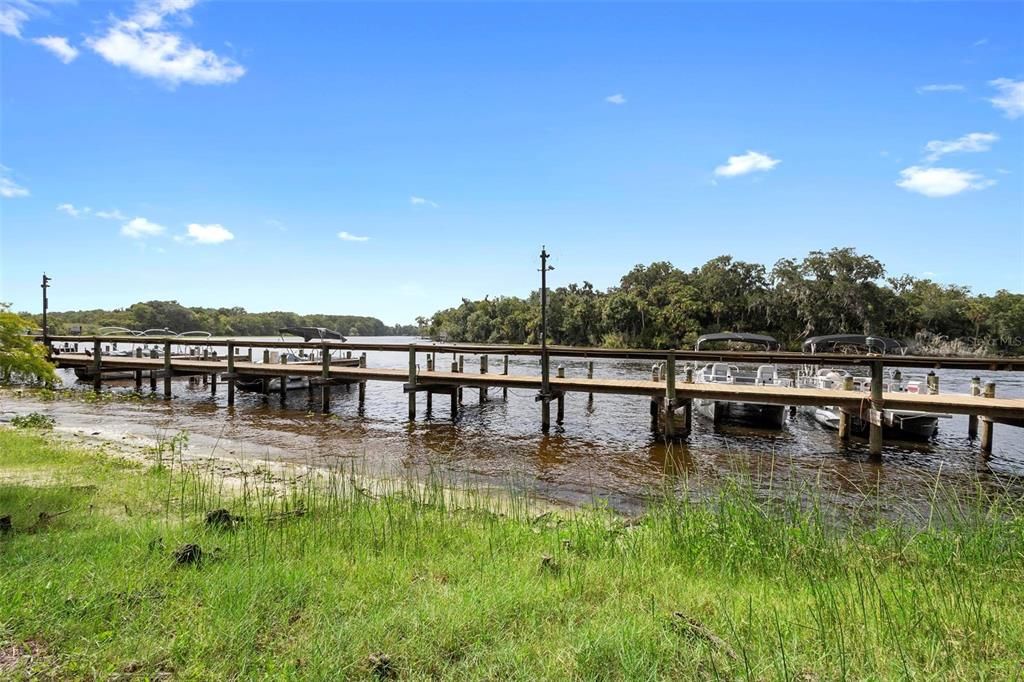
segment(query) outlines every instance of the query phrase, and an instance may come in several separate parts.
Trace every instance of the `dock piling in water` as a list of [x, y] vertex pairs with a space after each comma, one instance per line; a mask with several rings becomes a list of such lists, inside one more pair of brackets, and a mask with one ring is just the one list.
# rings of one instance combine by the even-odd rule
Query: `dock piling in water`
[[[981, 432], [980, 437], [980, 444], [982, 452], [987, 455], [991, 454], [993, 445], [994, 427], [994, 421], [989, 417], [983, 415], [980, 419]], [[983, 395], [986, 398], [991, 399], [995, 397], [996, 391], [996, 383], [991, 381], [985, 384]]]

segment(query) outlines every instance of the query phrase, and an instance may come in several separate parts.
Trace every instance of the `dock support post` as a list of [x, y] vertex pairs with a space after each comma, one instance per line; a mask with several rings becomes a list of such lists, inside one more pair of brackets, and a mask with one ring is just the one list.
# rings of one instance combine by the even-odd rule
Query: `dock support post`
[[[587, 362], [587, 379], [592, 381], [593, 377], [594, 364], [592, 360]], [[594, 399], [594, 395], [591, 391], [588, 395], [588, 403], [592, 404]]]
[[[202, 355], [202, 359], [205, 361], [209, 359], [209, 349], [204, 347]], [[208, 382], [208, 377], [205, 373], [202, 376], [202, 380], [204, 387]], [[212, 392], [215, 393], [215, 387]]]
[[[976, 414], [968, 415], [968, 438], [972, 440], [976, 438], [978, 434], [978, 417]], [[980, 377], [976, 376], [971, 379], [971, 396], [981, 396], [981, 381]]]
[[666, 439], [674, 438], [675, 434], [675, 425], [674, 421], [676, 405], [676, 359], [674, 353], [669, 353], [667, 357], [665, 368], [666, 373], [665, 378], [666, 385], [662, 419], [664, 424], [663, 433]]
[[[502, 374], [506, 377], [509, 373], [509, 357], [506, 353], [503, 358], [503, 370]], [[508, 388], [504, 387], [502, 390], [502, 394], [503, 400], [507, 401], [508, 395]]]
[[330, 351], [325, 345], [322, 351], [321, 360], [322, 365], [321, 370], [321, 410], [324, 414], [328, 413], [330, 409], [331, 393], [331, 387], [329, 383], [331, 358]]
[[426, 393], [426, 411], [428, 419], [431, 415], [432, 411], [432, 399], [433, 391], [428, 389]]
[[[488, 356], [485, 354], [480, 356], [480, 374], [488, 374]], [[479, 401], [481, 404], [487, 401], [487, 392], [488, 390], [486, 386], [482, 386], [479, 390]]]
[[[556, 423], [560, 425], [564, 422], [564, 413], [565, 399], [563, 391], [557, 391], [556, 414]], [[557, 378], [565, 378], [565, 369], [564, 365], [560, 365], [557, 369]]]
[[[459, 374], [464, 373], [464, 355], [459, 355], [458, 362], [458, 370]], [[458, 401], [460, 405], [463, 403], [463, 389], [461, 385], [457, 388], [458, 396]]]
[[269, 364], [270, 362], [270, 353], [269, 349], [264, 349], [263, 354], [263, 358], [262, 360], [263, 364]]
[[[280, 376], [280, 404], [285, 406], [288, 387], [288, 376]], [[280, 356], [280, 364], [284, 365], [287, 364], [287, 354], [283, 352]]]
[[[450, 395], [450, 415], [453, 422], [457, 420], [459, 403], [458, 396], [458, 390], [453, 384]], [[458, 372], [458, 363], [453, 359], [451, 366], [451, 371], [453, 374]]]
[[[980, 436], [981, 444], [980, 442], [982, 452], [987, 455], [991, 455], [993, 444], [993, 435], [994, 423], [990, 417], [980, 417], [980, 423], [981, 431]], [[990, 381], [985, 384], [983, 395], [986, 398], [995, 398], [996, 388], [995, 382]]]
[[164, 399], [170, 399], [171, 395], [171, 374], [172, 370], [171, 365], [171, 341], [164, 341], [164, 356], [163, 360], [164, 370], [163, 387]]
[[[150, 369], [150, 390], [155, 392], [157, 388], [157, 371], [154, 369]], [[150, 359], [157, 359], [158, 355], [155, 348], [150, 350]]]
[[416, 356], [416, 350], [414, 345], [409, 345], [408, 387], [408, 411], [409, 421], [415, 421], [416, 417], [416, 381], [417, 377]]
[[[209, 375], [209, 383], [211, 392], [211, 396], [215, 396], [217, 392], [218, 376], [216, 372], [214, 372]], [[206, 375], [203, 376], [206, 377]]]
[[102, 353], [101, 341], [97, 338], [94, 339], [93, 360], [93, 368], [94, 372], [93, 379], [93, 385], [94, 391], [98, 393], [101, 391], [102, 383], [101, 361]]
[[[136, 391], [141, 391], [142, 385], [142, 369], [137, 369], [134, 373], [134, 382]], [[142, 358], [142, 348], [136, 348], [134, 355], [138, 360]]]
[[227, 358], [228, 386], [227, 405], [233, 408], [235, 401], [235, 354], [234, 343], [228, 340], [227, 347]]
[[881, 457], [883, 442], [883, 429], [882, 422], [884, 418], [882, 412], [884, 407], [882, 394], [883, 374], [883, 365], [880, 361], [871, 362], [871, 400], [872, 418], [870, 418], [869, 443], [869, 452], [872, 458], [877, 459]]
[[[360, 381], [358, 388], [358, 403], [361, 409], [364, 404], [366, 389], [366, 381]], [[367, 357], [365, 351], [360, 355], [358, 367], [362, 368], [366, 368], [367, 364]]]
[[[839, 417], [838, 436], [841, 441], [848, 441], [850, 436], [850, 415], [845, 408], [839, 407]], [[846, 376], [843, 381], [843, 390], [852, 391], [854, 387], [853, 376]]]

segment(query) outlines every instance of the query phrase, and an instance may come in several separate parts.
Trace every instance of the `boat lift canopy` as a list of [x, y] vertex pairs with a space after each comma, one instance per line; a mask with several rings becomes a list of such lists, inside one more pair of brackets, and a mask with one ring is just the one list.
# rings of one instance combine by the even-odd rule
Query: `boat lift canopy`
[[330, 339], [344, 341], [348, 340], [338, 332], [321, 327], [296, 326], [298, 327], [286, 327], [279, 330], [282, 335], [287, 334], [302, 337], [305, 342], [313, 340], [326, 340]]
[[904, 354], [906, 350], [905, 346], [897, 340], [878, 336], [873, 336], [849, 334], [836, 334], [811, 337], [805, 340], [802, 345], [802, 351], [807, 352], [828, 352], [844, 346], [862, 349], [879, 354]]
[[747, 333], [722, 332], [718, 333], [705, 334], [699, 337], [695, 345], [695, 350], [701, 350], [703, 346], [718, 342], [724, 342], [745, 343], [755, 345], [764, 346], [767, 351], [775, 351], [780, 349], [780, 343], [773, 337], [767, 335]]

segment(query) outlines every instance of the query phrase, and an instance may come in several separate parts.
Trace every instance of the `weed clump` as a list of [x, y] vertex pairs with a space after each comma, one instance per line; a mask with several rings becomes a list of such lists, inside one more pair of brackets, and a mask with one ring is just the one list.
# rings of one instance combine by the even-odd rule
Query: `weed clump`
[[55, 426], [55, 420], [51, 417], [37, 412], [33, 412], [25, 415], [18, 415], [12, 418], [11, 423], [15, 428], [29, 429], [50, 430]]

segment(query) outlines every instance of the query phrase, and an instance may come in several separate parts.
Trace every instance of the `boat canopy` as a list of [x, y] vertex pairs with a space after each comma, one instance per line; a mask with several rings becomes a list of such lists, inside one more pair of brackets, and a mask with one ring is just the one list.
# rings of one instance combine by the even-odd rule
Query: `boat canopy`
[[296, 326], [298, 327], [286, 327], [279, 330], [282, 335], [287, 334], [301, 337], [307, 342], [314, 340], [326, 340], [330, 339], [346, 341], [346, 338], [338, 332], [321, 327]]
[[906, 351], [903, 344], [894, 339], [877, 336], [873, 336], [849, 334], [835, 334], [811, 337], [805, 340], [802, 345], [802, 351], [807, 352], [828, 352], [846, 346], [865, 349], [870, 352], [885, 354], [902, 354]]
[[212, 337], [212, 334], [210, 332], [199, 330], [192, 331], [182, 332], [176, 335], [177, 337], [182, 338], [198, 338], [207, 339]]
[[773, 337], [766, 335], [747, 333], [722, 332], [702, 335], [697, 341], [695, 346], [695, 350], [701, 350], [703, 346], [718, 342], [725, 342], [744, 343], [763, 346], [769, 351], [781, 349], [778, 341]]
[[114, 336], [118, 335], [129, 336], [140, 336], [142, 332], [140, 332], [123, 327], [110, 326], [99, 328], [96, 333], [97, 336]]
[[173, 331], [168, 328], [159, 329], [161, 328], [153, 328], [142, 331], [140, 335], [143, 336], [176, 336], [178, 333]]

